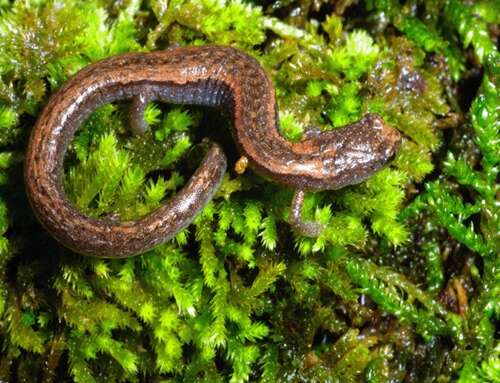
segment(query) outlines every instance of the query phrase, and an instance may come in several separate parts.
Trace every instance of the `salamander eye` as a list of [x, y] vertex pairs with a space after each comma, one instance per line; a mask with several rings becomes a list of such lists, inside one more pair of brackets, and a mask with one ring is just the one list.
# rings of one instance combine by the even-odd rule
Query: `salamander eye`
[[391, 162], [395, 159], [396, 155], [396, 152], [392, 152], [387, 159], [387, 162]]

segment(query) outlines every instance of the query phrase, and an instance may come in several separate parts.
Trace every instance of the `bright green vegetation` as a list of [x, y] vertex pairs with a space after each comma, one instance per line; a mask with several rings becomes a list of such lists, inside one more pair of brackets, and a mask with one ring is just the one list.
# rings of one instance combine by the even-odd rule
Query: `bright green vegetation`
[[[500, 382], [500, 348], [496, 328], [500, 315], [500, 289], [498, 175], [500, 156], [500, 57], [497, 50], [499, 2], [451, 0], [371, 0], [367, 2], [288, 0], [282, 2], [194, 0], [0, 1], [0, 381], [107, 382], [114, 381], [215, 382], [325, 382]], [[160, 50], [172, 45], [200, 45], [208, 43], [231, 44], [256, 57], [273, 77], [279, 102], [282, 135], [295, 142], [311, 129], [330, 130], [356, 120], [369, 111], [379, 113], [406, 137], [394, 163], [360, 185], [306, 196], [304, 217], [326, 223], [327, 230], [316, 240], [294, 235], [286, 221], [293, 192], [249, 172], [239, 176], [229, 170], [218, 193], [191, 225], [170, 242], [137, 257], [113, 261], [79, 256], [60, 246], [36, 223], [23, 192], [22, 158], [35, 118], [49, 97], [72, 74], [92, 62], [121, 52]], [[99, 108], [77, 134], [67, 158], [65, 184], [68, 195], [82, 212], [98, 217], [112, 215], [131, 220], [156, 208], [186, 181], [200, 158], [202, 137], [209, 136], [227, 147], [231, 165], [236, 161], [227, 121], [212, 110], [151, 103], [145, 114], [151, 129], [140, 138], [129, 135], [126, 102]]]

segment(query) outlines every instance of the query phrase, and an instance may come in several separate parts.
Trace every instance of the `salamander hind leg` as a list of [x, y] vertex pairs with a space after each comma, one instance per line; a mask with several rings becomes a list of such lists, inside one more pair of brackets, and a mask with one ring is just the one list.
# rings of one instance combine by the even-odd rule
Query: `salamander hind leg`
[[318, 237], [322, 232], [326, 226], [318, 222], [312, 221], [303, 220], [301, 214], [302, 207], [304, 202], [305, 191], [300, 189], [296, 189], [292, 201], [291, 210], [289, 218], [289, 222], [295, 231], [302, 235], [309, 237]]
[[133, 134], [143, 134], [148, 129], [148, 125], [144, 119], [144, 113], [147, 105], [151, 100], [151, 96], [147, 93], [142, 93], [135, 96], [132, 100], [130, 111], [130, 126]]

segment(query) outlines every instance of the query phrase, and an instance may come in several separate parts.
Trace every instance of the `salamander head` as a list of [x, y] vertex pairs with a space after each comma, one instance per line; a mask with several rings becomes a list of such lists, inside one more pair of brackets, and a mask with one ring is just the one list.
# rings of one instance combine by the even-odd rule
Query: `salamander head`
[[[395, 129], [389, 127], [379, 115], [372, 113], [366, 115], [363, 119], [373, 132], [372, 141], [371, 145], [375, 156], [374, 160], [378, 163], [380, 167], [392, 160], [398, 152], [401, 142], [401, 134]], [[366, 133], [369, 134], [368, 130]]]
[[332, 143], [334, 149], [334, 154], [331, 158], [327, 168], [331, 168], [331, 177], [327, 177], [328, 179], [325, 189], [338, 189], [345, 186], [359, 183], [371, 176], [394, 158], [400, 147], [401, 137], [400, 133], [396, 130], [388, 126], [380, 116], [373, 113], [368, 113], [361, 120], [357, 122], [335, 131], [337, 143]]

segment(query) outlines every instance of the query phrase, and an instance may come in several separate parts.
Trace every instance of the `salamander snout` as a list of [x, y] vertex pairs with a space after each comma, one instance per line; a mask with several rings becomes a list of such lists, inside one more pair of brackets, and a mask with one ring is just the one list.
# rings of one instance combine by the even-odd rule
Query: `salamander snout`
[[396, 155], [399, 149], [401, 142], [401, 134], [396, 129], [389, 127], [379, 115], [372, 113], [365, 115], [364, 119], [366, 120], [367, 126], [371, 126], [373, 137], [373, 146], [372, 148], [379, 163], [386, 163], [391, 161]]

